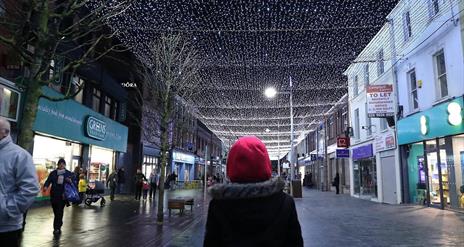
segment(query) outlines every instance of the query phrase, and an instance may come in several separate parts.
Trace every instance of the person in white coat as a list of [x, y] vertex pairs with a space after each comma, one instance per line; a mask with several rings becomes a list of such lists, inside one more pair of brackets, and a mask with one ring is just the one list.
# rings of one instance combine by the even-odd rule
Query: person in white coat
[[0, 116], [0, 208], [0, 240], [1, 246], [19, 246], [20, 237], [23, 226], [23, 215], [32, 204], [39, 191], [39, 186], [35, 168], [30, 154], [24, 149], [13, 143], [10, 133], [10, 123], [4, 118]]

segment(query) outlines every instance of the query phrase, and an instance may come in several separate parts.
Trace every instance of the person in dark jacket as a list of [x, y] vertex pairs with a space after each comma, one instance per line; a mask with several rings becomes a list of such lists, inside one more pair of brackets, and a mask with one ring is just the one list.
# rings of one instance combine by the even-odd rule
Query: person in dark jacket
[[115, 191], [117, 186], [117, 182], [118, 176], [116, 172], [114, 171], [112, 171], [112, 172], [109, 176], [106, 182], [106, 186], [110, 188], [110, 200], [113, 201], [114, 199]]
[[339, 190], [340, 180], [339, 172], [338, 174], [337, 172], [333, 182], [333, 186], [337, 187], [336, 188], [336, 194], [339, 194]]
[[62, 221], [64, 212], [64, 206], [69, 205], [64, 196], [64, 187], [65, 183], [72, 183], [72, 178], [73, 174], [69, 171], [65, 169], [66, 163], [64, 159], [59, 159], [56, 170], [52, 171], [45, 182], [43, 190], [46, 191], [51, 184], [51, 191], [50, 196], [51, 204], [53, 209], [54, 217], [54, 224], [53, 222], [54, 230], [53, 234], [60, 234], [61, 232]]
[[137, 172], [135, 176], [135, 200], [140, 200], [141, 196], [142, 196], [143, 182], [147, 180], [145, 176], [140, 169], [137, 169]]
[[241, 137], [232, 147], [229, 153], [227, 163], [227, 175], [232, 183], [215, 185], [209, 189], [212, 199], [209, 206], [204, 243], [204, 247], [215, 246], [239, 246], [243, 247], [252, 246], [264, 246], [268, 247], [279, 246], [289, 246], [296, 247], [303, 246], [301, 231], [293, 198], [283, 192], [284, 182], [281, 178], [271, 178], [271, 164], [266, 147], [259, 139], [253, 136]]
[[124, 193], [125, 177], [125, 172], [124, 167], [123, 167], [119, 169], [117, 173], [118, 177], [117, 179], [118, 185], [118, 193], [122, 194]]

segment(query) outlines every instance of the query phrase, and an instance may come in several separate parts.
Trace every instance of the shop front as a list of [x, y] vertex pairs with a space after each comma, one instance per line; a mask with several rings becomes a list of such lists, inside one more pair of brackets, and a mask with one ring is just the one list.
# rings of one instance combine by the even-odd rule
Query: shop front
[[372, 199], [376, 200], [378, 196], [377, 185], [377, 173], [376, 158], [373, 151], [373, 147], [372, 143], [369, 144], [352, 148], [353, 172], [352, 170], [353, 176], [354, 196], [359, 198], [371, 200]]
[[142, 173], [148, 178], [153, 170], [158, 171], [159, 168], [158, 165], [160, 161], [160, 150], [157, 148], [149, 146], [144, 144], [143, 149], [143, 160], [141, 170], [142, 168]]
[[173, 151], [172, 156], [172, 171], [170, 172], [175, 172], [178, 176], [178, 181], [181, 182], [187, 182], [195, 180], [194, 173], [195, 175], [194, 167], [195, 161], [195, 157], [193, 154], [176, 151]]
[[404, 168], [402, 176], [407, 188], [405, 202], [423, 204], [444, 209], [448, 208], [464, 210], [464, 129], [463, 110], [464, 106], [463, 97], [460, 97], [437, 105], [430, 109], [414, 114], [399, 121], [398, 126], [399, 139], [398, 142], [403, 153], [402, 162]]
[[[127, 138], [128, 132], [127, 127], [104, 116], [84, 106], [73, 100], [68, 100], [53, 102], [41, 97], [39, 102], [37, 114], [33, 129], [35, 133], [33, 151], [33, 161], [36, 167], [37, 172], [40, 185], [42, 186], [51, 171], [56, 168], [57, 161], [61, 158], [65, 159], [67, 169], [73, 171], [76, 167], [80, 167], [86, 172], [89, 182], [100, 181], [105, 182], [110, 173], [115, 169], [115, 162], [120, 152], [126, 152], [127, 146]], [[59, 97], [62, 96], [48, 88], [44, 88], [44, 92], [51, 97]], [[38, 196], [43, 199], [48, 196], [47, 192]]]

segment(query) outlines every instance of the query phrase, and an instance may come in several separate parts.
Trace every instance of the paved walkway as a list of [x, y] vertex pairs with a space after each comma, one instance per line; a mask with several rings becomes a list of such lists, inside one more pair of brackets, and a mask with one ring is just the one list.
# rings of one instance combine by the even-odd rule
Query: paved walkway
[[[303, 199], [295, 199], [306, 246], [464, 246], [464, 214], [430, 208], [408, 205], [395, 206], [376, 203], [349, 197], [348, 195], [336, 195], [332, 192], [322, 192], [304, 189]], [[179, 216], [176, 211], [170, 218], [165, 212], [165, 223], [162, 227], [155, 223], [156, 205], [147, 201], [136, 202], [130, 197], [119, 198], [101, 209], [97, 204], [91, 207], [66, 207], [62, 237], [54, 238], [52, 234], [53, 215], [50, 207], [38, 207], [30, 210], [23, 241], [23, 246], [146, 246], [202, 246], [204, 231], [206, 209], [202, 191], [176, 191], [168, 193], [167, 197], [190, 196], [195, 197], [195, 206], [192, 213], [188, 208], [183, 216]]]

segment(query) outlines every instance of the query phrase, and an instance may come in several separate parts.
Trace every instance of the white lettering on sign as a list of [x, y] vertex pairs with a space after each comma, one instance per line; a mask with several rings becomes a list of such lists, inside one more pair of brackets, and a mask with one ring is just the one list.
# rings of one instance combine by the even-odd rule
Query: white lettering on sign
[[421, 116], [420, 119], [420, 130], [422, 135], [426, 135], [428, 132], [428, 121], [426, 116]]
[[448, 121], [451, 125], [456, 126], [460, 125], [462, 122], [463, 121], [462, 110], [461, 106], [457, 103], [455, 102], [453, 102], [449, 104], [447, 108], [448, 116]]

